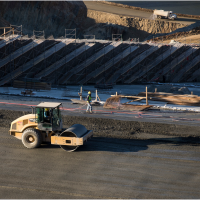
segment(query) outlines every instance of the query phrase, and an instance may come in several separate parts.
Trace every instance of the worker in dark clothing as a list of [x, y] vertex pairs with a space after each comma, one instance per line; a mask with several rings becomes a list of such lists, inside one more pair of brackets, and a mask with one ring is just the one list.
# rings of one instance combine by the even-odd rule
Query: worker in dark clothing
[[91, 103], [92, 99], [91, 97], [91, 93], [89, 90], [87, 98], [87, 108], [86, 112], [88, 112], [92, 113], [92, 107]]
[[45, 108], [44, 111], [44, 121], [49, 122], [50, 122], [50, 109], [49, 108]]

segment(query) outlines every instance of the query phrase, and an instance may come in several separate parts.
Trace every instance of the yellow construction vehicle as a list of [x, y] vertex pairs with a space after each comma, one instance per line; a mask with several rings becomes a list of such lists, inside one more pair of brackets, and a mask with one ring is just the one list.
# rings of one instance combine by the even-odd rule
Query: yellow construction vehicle
[[51, 144], [58, 145], [63, 149], [67, 151], [72, 151], [76, 150], [79, 146], [84, 144], [87, 140], [93, 136], [93, 130], [87, 130], [83, 125], [79, 124], [75, 124], [67, 129], [63, 129], [62, 125], [62, 121], [60, 108], [62, 104], [53, 102], [54, 103], [46, 102], [38, 104], [35, 108], [33, 113], [22, 116], [12, 122], [9, 133], [13, 136], [21, 140], [25, 147], [30, 148], [37, 148], [43, 143], [47, 142], [51, 142]]

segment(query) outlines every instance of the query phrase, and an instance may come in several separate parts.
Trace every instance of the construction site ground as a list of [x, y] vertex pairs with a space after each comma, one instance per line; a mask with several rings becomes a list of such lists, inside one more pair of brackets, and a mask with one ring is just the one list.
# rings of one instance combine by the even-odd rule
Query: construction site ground
[[[44, 199], [56, 198], [73, 199], [96, 199], [101, 198], [105, 199], [120, 198], [139, 198], [143, 199], [148, 198], [163, 198], [167, 199], [174, 198], [188, 199], [193, 198], [200, 198], [199, 184], [200, 182], [199, 174], [200, 150], [200, 134], [199, 127], [200, 113], [196, 112], [165, 110], [167, 111], [157, 109], [142, 112], [113, 110], [105, 109], [101, 106], [93, 106], [94, 114], [85, 114], [86, 106], [77, 104], [73, 105], [68, 99], [63, 100], [44, 98], [13, 96], [4, 94], [0, 96], [0, 159], [1, 163], [0, 168], [1, 172], [0, 181], [0, 194], [3, 199], [9, 198]], [[58, 146], [53, 146], [49, 144], [43, 144], [40, 148], [34, 149], [28, 149], [24, 147], [21, 141], [9, 135], [8, 132], [11, 121], [24, 114], [31, 112], [31, 107], [43, 101], [55, 101], [64, 103], [62, 112], [64, 127], [68, 127], [76, 123], [83, 124], [86, 128], [94, 131], [94, 137], [74, 152], [69, 153], [63, 150]]]
[[[175, 41], [186, 44], [193, 44], [191, 43], [195, 44], [194, 43], [198, 45], [200, 44], [200, 34], [196, 35], [190, 35], [185, 37], [183, 36], [184, 37], [176, 39], [176, 37], [173, 38]], [[168, 40], [167, 39], [163, 40], [164, 43], [168, 44], [170, 43], [172, 39]], [[184, 35], [184, 33], [182, 34]], [[160, 39], [162, 40], [162, 38]]]
[[[200, 199], [200, 172], [199, 168], [200, 162], [200, 108], [192, 106], [181, 106], [152, 101], [148, 103], [155, 106], [147, 111], [125, 111], [114, 109], [105, 109], [101, 106], [93, 106], [93, 114], [85, 113], [86, 105], [72, 104], [70, 99], [74, 98], [79, 99], [78, 94], [80, 87], [76, 86], [67, 88], [54, 88], [50, 91], [36, 91], [33, 96], [23, 96], [20, 89], [5, 87], [0, 87], [0, 195], [1, 199], [119, 199]], [[31, 108], [42, 102], [53, 102], [62, 102], [63, 107], [62, 112], [64, 129], [76, 123], [84, 125], [87, 129], [94, 131], [94, 137], [87, 141], [85, 145], [81, 146], [74, 152], [69, 153], [56, 146], [48, 144], [43, 144], [37, 149], [28, 149], [23, 146], [22, 142], [9, 134], [10, 125], [13, 120], [25, 114], [31, 113]], [[100, 11], [134, 17], [151, 18], [151, 13], [139, 11], [132, 12], [132, 10], [115, 7], [92, 2], [85, 5], [91, 10], [97, 4]], [[145, 91], [145, 85], [133, 85], [128, 87], [123, 85], [107, 91], [97, 91], [102, 102], [115, 93], [135, 95]], [[184, 34], [176, 41], [189, 44], [200, 43], [199, 35], [192, 36], [188, 34], [186, 38]], [[180, 17], [175, 22], [191, 25], [196, 23], [198, 19]], [[96, 89], [92, 86], [83, 87], [84, 100], [90, 89], [94, 99]], [[169, 42], [178, 38], [174, 35], [165, 39], [162, 36], [153, 42]], [[196, 95], [200, 95], [200, 84], [187, 86]], [[145, 104], [144, 100], [136, 103]], [[126, 98], [121, 103], [128, 101]], [[160, 20], [167, 22], [171, 20]]]

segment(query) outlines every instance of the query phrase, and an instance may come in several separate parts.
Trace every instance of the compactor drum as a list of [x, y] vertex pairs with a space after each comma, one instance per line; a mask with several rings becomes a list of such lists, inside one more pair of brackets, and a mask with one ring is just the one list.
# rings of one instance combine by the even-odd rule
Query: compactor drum
[[67, 129], [63, 129], [62, 125], [62, 121], [60, 109], [61, 103], [55, 103], [43, 102], [36, 106], [35, 113], [31, 114], [25, 115], [13, 121], [11, 125], [9, 133], [15, 137], [21, 140], [25, 147], [30, 148], [35, 148], [39, 147], [43, 143], [50, 142], [55, 145], [60, 145], [62, 149], [70, 152], [76, 150], [79, 146], [84, 144], [87, 140], [93, 136], [93, 130], [87, 130], [83, 125], [79, 124], [75, 124]]

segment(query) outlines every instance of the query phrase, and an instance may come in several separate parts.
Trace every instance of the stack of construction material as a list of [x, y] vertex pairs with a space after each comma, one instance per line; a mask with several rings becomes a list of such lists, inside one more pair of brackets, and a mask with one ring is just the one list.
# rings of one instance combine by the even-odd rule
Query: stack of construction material
[[[200, 106], [200, 96], [196, 95], [190, 95], [184, 94], [186, 95], [181, 95], [169, 93], [155, 92], [156, 93], [150, 92], [148, 92], [148, 96], [151, 100], [158, 101], [168, 102], [169, 103], [179, 105], [196, 106]], [[145, 92], [141, 92], [137, 95], [141, 97], [147, 96]]]
[[137, 111], [140, 111], [148, 109], [153, 106], [151, 105], [138, 105], [123, 103], [121, 103], [121, 98], [124, 96], [118, 95], [117, 96], [113, 96], [107, 99], [104, 105], [104, 108], [116, 109], [121, 110]]

